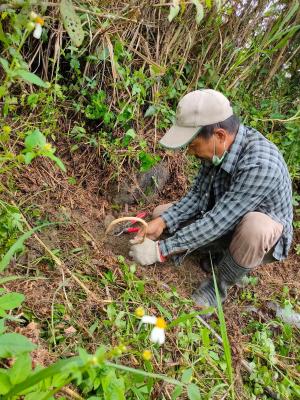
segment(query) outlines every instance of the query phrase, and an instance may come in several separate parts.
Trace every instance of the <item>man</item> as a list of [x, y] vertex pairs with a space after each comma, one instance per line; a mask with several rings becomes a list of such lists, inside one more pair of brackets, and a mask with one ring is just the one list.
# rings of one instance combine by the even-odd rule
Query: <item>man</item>
[[[154, 211], [157, 215], [149, 224], [147, 237], [143, 243], [133, 245], [130, 250], [130, 254], [136, 262], [145, 265], [162, 262], [171, 256], [178, 265], [185, 255], [194, 251], [202, 252], [216, 249], [221, 255], [215, 266], [218, 287], [222, 301], [226, 298], [227, 290], [255, 267], [268, 262], [286, 258], [292, 241], [292, 204], [291, 183], [286, 165], [282, 156], [275, 145], [254, 129], [242, 125], [234, 114], [227, 98], [219, 92], [207, 89], [192, 92], [184, 96], [178, 104], [176, 115], [176, 123], [159, 142], [165, 147], [175, 149], [188, 146], [188, 152], [202, 160], [199, 173], [191, 190], [178, 202], [172, 205], [161, 206]], [[213, 279], [208, 277], [193, 294], [194, 301], [200, 306], [216, 306], [216, 297]], [[166, 239], [157, 241], [166, 228], [171, 235]]]

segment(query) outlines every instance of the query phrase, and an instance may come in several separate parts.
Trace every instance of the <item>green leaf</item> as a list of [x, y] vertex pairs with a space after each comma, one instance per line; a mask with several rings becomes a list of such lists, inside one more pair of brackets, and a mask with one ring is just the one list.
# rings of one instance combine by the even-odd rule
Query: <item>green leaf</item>
[[32, 363], [31, 358], [28, 353], [19, 356], [9, 371], [10, 380], [13, 385], [17, 384], [25, 380], [29, 375], [31, 371], [32, 367]]
[[205, 0], [206, 7], [209, 9], [213, 8], [212, 7], [212, 0]]
[[9, 379], [7, 371], [3, 369], [0, 369], [0, 394], [7, 394], [11, 387], [10, 379]]
[[56, 156], [52, 153], [50, 152], [46, 152], [48, 153], [43, 154], [54, 161], [60, 169], [64, 172], [66, 172], [66, 168], [62, 161]]
[[189, 384], [187, 388], [187, 392], [189, 400], [201, 400], [201, 397], [200, 392], [198, 386], [192, 383], [190, 384]]
[[183, 388], [179, 386], [175, 387], [175, 388], [171, 395], [171, 399], [174, 400], [175, 400], [182, 394]]
[[10, 310], [18, 307], [21, 305], [25, 298], [23, 294], [14, 292], [3, 295], [3, 296], [0, 297], [0, 309], [5, 310]]
[[192, 1], [196, 8], [196, 23], [199, 25], [202, 20], [204, 16], [204, 10], [203, 6], [200, 2], [199, 0], [192, 0]]
[[24, 157], [24, 161], [26, 165], [30, 164], [30, 163], [37, 155], [37, 153], [33, 152], [29, 152], [25, 153]]
[[129, 129], [125, 134], [125, 136], [130, 138], [133, 139], [136, 137], [136, 134], [134, 129]]
[[8, 39], [7, 41], [6, 35], [3, 30], [2, 24], [0, 21], [0, 41], [4, 43], [6, 45], [8, 45]]
[[4, 319], [0, 319], [0, 335], [4, 333], [6, 329], [4, 324], [5, 322], [5, 320]]
[[222, 0], [215, 0], [218, 12], [221, 8], [222, 6]]
[[26, 232], [18, 238], [16, 242], [12, 245], [3, 257], [1, 261], [0, 262], [0, 271], [3, 271], [8, 265], [11, 259], [14, 255], [16, 252], [24, 250], [23, 249], [23, 245], [26, 240], [36, 231], [50, 225], [52, 225], [55, 223], [45, 223]]
[[44, 88], [48, 88], [50, 84], [45, 82], [35, 74], [25, 70], [17, 70], [15, 71], [14, 72], [14, 76], [16, 76], [31, 84], [33, 84]]
[[104, 394], [104, 399], [107, 400], [125, 400], [125, 387], [123, 378], [117, 378], [115, 372], [115, 371], [116, 370], [110, 369], [107, 374], [102, 377], [101, 376], [101, 381]]
[[[69, 368], [74, 371], [74, 367], [78, 366], [78, 367], [82, 366], [82, 363], [78, 357], [74, 357], [64, 360], [60, 360], [46, 368], [39, 370], [36, 369], [27, 379], [12, 387], [6, 398], [10, 399], [15, 397], [12, 397], [35, 385], [42, 381], [44, 381], [48, 378], [52, 377], [56, 374], [64, 373], [68, 367]], [[41, 399], [41, 397], [38, 398]]]
[[99, 58], [101, 61], [105, 61], [109, 56], [109, 51], [108, 47], [104, 47], [99, 57]]
[[[220, 324], [220, 328], [223, 345], [226, 363], [227, 365], [227, 373], [230, 384], [233, 382], [233, 371], [232, 364], [231, 349], [229, 339], [228, 337], [226, 324], [223, 310], [222, 306], [222, 302], [220, 296], [216, 278], [214, 269], [212, 265], [213, 278], [214, 282], [215, 290], [217, 301], [217, 308], [218, 316]], [[212, 260], [211, 263], [212, 264]]]
[[135, 130], [131, 128], [132, 129], [127, 130], [127, 131], [124, 136], [123, 141], [123, 145], [126, 146], [128, 145], [130, 141], [134, 139], [136, 136]]
[[64, 26], [73, 44], [78, 47], [82, 44], [84, 37], [84, 33], [79, 16], [76, 13], [74, 9], [73, 4], [71, 0], [61, 0], [60, 7], [60, 11], [63, 21]]
[[157, 109], [154, 105], [150, 105], [152, 106], [149, 106], [145, 113], [144, 117], [150, 117], [154, 115], [156, 113]]
[[6, 94], [7, 90], [6, 86], [0, 86], [0, 99]]
[[150, 67], [150, 72], [151, 76], [161, 76], [165, 74], [166, 72], [166, 67], [161, 66], [157, 64], [151, 64]]
[[9, 71], [9, 65], [7, 60], [1, 57], [0, 58], [0, 63], [2, 66], [5, 72], [8, 73]]
[[174, 1], [174, 4], [173, 4], [170, 8], [169, 14], [168, 17], [169, 22], [172, 22], [175, 17], [176, 19], [176, 17], [178, 14], [180, 10], [180, 6], [177, 4], [175, 4], [176, 3], [178, 3]]
[[19, 334], [15, 333], [8, 333], [1, 336], [0, 337], [0, 358], [5, 358], [15, 356], [24, 353], [28, 353], [35, 349], [37, 345], [35, 345], [25, 337]]
[[160, 157], [158, 156], [153, 156], [150, 154], [144, 151], [141, 151], [139, 155], [140, 167], [140, 171], [143, 172], [147, 171], [148, 170], [156, 164], [160, 159]]
[[186, 368], [183, 372], [181, 380], [183, 383], [188, 384], [191, 382], [192, 377], [193, 373], [193, 369], [191, 368], [187, 369]]
[[45, 146], [46, 142], [46, 137], [41, 133], [39, 129], [34, 129], [36, 130], [27, 132], [27, 135], [24, 142], [26, 149], [30, 151], [36, 149], [41, 149]]
[[53, 390], [44, 391], [39, 390], [32, 392], [26, 395], [27, 396], [23, 399], [26, 400], [38, 400], [53, 399], [55, 398], [51, 396], [53, 392], [51, 391]]

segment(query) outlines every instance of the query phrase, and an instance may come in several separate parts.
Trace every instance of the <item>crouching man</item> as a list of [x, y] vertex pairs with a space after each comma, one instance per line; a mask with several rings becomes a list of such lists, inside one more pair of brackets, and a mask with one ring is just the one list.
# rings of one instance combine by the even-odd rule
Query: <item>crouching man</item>
[[[131, 245], [130, 255], [136, 262], [145, 265], [163, 262], [171, 256], [178, 266], [186, 254], [196, 251], [202, 254], [209, 251], [215, 255], [214, 259], [218, 286], [223, 302], [229, 288], [240, 280], [252, 269], [262, 264], [286, 258], [292, 241], [292, 202], [291, 183], [286, 164], [277, 147], [256, 130], [242, 125], [234, 114], [227, 98], [219, 92], [208, 89], [190, 92], [179, 101], [176, 113], [176, 122], [160, 141], [161, 145], [171, 149], [178, 149], [188, 145], [188, 152], [202, 160], [198, 175], [190, 191], [177, 203], [157, 207], [154, 211], [154, 219], [150, 222], [147, 237], [143, 243]], [[208, 277], [193, 294], [194, 301], [200, 306], [216, 306], [216, 300], [213, 279]], [[165, 240], [158, 240], [165, 229], [171, 235]]]

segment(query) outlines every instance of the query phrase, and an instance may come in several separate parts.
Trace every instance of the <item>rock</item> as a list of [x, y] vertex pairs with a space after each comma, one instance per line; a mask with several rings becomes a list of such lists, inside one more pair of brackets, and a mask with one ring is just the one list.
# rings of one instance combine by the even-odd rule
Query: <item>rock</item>
[[149, 170], [143, 173], [140, 173], [130, 179], [125, 180], [122, 185], [122, 186], [119, 192], [116, 184], [111, 190], [109, 190], [112, 203], [123, 205], [121, 204], [132, 204], [137, 203], [141, 200], [145, 200], [147, 203], [154, 200], [155, 196], [163, 189], [169, 179], [170, 175], [168, 166], [166, 162], [161, 162]]

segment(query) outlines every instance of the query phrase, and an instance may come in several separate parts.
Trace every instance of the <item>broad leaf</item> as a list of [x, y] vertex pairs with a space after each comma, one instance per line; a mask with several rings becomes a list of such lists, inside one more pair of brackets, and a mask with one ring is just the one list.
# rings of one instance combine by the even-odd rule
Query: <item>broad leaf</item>
[[11, 381], [13, 385], [17, 384], [23, 381], [27, 378], [31, 371], [32, 363], [31, 358], [28, 353], [26, 354], [27, 353], [20, 355], [15, 362], [9, 372], [10, 378]]
[[30, 164], [30, 163], [37, 155], [37, 153], [33, 152], [29, 152], [25, 153], [24, 157], [24, 161], [26, 165]]
[[5, 358], [15, 356], [24, 353], [28, 353], [35, 349], [37, 345], [35, 345], [24, 336], [21, 335], [16, 333], [7, 333], [5, 334], [0, 336], [0, 358]]
[[180, 10], [180, 6], [178, 4], [174, 4], [179, 2], [174, 2], [174, 3], [170, 8], [170, 9], [168, 17], [169, 22], [172, 22], [175, 17], [176, 19], [176, 17], [178, 14]]
[[73, 4], [71, 0], [61, 0], [60, 7], [60, 11], [63, 21], [64, 26], [73, 44], [78, 47], [82, 44], [84, 37], [84, 33], [79, 16], [76, 13], [74, 9]]
[[0, 99], [6, 94], [7, 90], [6, 86], [0, 86]]
[[186, 384], [190, 383], [192, 378], [193, 373], [193, 369], [192, 368], [188, 368], [183, 371], [181, 381]]
[[157, 109], [154, 105], [150, 105], [146, 111], [144, 116], [147, 117], [153, 116], [156, 113]]
[[104, 399], [107, 400], [125, 400], [125, 387], [123, 378], [117, 378], [114, 370], [112, 369], [107, 372], [107, 374], [102, 377], [101, 376], [101, 381], [104, 394]]
[[131, 128], [132, 129], [127, 130], [126, 134], [125, 132], [125, 137], [127, 137], [131, 139], [134, 139], [136, 136], [135, 130]]
[[3, 30], [2, 24], [0, 21], [0, 41], [4, 43], [6, 45], [8, 45], [8, 39], [7, 41], [6, 35]]
[[35, 74], [25, 70], [20, 70], [22, 69], [14, 71], [14, 76], [16, 76], [29, 83], [32, 84], [45, 88], [48, 88], [50, 84], [45, 82]]
[[189, 400], [201, 400], [201, 397], [200, 392], [198, 386], [192, 383], [190, 384], [189, 384], [187, 388], [187, 392]]
[[24, 142], [26, 149], [30, 151], [36, 149], [41, 149], [45, 146], [46, 142], [46, 138], [45, 137], [39, 130], [40, 129], [36, 129], [33, 131], [29, 131], [28, 135], [26, 137]]
[[23, 294], [19, 293], [12, 292], [4, 295], [0, 297], [0, 309], [5, 310], [10, 310], [18, 307], [21, 305], [25, 298]]
[[5, 320], [4, 319], [0, 319], [0, 335], [4, 333], [6, 329], [4, 324], [5, 322]]
[[199, 0], [192, 0], [192, 1], [196, 8], [196, 23], [199, 25], [202, 20], [204, 16], [204, 10], [203, 6], [200, 2]]
[[172, 391], [171, 398], [172, 400], [176, 400], [182, 393], [183, 389], [181, 386], [177, 386], [177, 388], [176, 386], [173, 392]]
[[9, 65], [7, 60], [1, 57], [0, 58], [0, 63], [2, 66], [5, 72], [8, 73], [9, 71]]
[[0, 394], [6, 394], [10, 390], [11, 386], [10, 380], [8, 375], [7, 370], [1, 369], [0, 370]]
[[132, 129], [127, 130], [127, 131], [124, 136], [123, 141], [123, 145], [126, 146], [133, 140], [136, 136], [135, 130], [131, 128]]
[[57, 165], [63, 172], [66, 172], [66, 168], [62, 161], [52, 153], [50, 152], [46, 152], [48, 153], [43, 154], [53, 160]]

